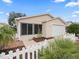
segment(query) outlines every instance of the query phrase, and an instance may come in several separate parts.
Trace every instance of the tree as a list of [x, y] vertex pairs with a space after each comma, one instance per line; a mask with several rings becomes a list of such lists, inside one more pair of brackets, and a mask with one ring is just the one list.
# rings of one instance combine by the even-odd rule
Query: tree
[[15, 18], [26, 16], [26, 15], [22, 13], [10, 12], [9, 15], [8, 22], [10, 26], [16, 29], [16, 25]]
[[13, 40], [15, 33], [16, 33], [14, 29], [7, 25], [4, 25], [4, 26], [0, 28], [0, 49], [1, 49], [5, 46], [10, 42]]
[[51, 42], [47, 48], [43, 48], [40, 52], [39, 50], [39, 59], [79, 59], [79, 49], [77, 44], [68, 39], [58, 39], [53, 42]]
[[79, 24], [75, 23], [72, 24], [66, 27], [67, 32], [70, 33], [75, 33], [76, 35], [79, 34]]

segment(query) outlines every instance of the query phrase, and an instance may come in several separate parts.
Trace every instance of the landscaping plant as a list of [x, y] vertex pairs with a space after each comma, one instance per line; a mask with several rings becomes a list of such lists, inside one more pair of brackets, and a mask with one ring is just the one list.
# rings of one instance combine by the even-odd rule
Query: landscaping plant
[[0, 28], [0, 49], [1, 49], [5, 46], [10, 42], [13, 40], [15, 34], [15, 30], [8, 25], [6, 25]]
[[79, 59], [79, 48], [78, 44], [77, 44], [69, 39], [56, 39], [54, 42], [50, 42], [48, 47], [46, 48], [41, 49], [39, 52], [39, 59]]

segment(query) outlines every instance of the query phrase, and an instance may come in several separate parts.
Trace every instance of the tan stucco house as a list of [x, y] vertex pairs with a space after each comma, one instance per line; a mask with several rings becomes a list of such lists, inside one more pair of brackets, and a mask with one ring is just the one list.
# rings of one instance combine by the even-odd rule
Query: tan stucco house
[[28, 16], [16, 18], [17, 27], [17, 31], [18, 37], [20, 40], [26, 39], [27, 40], [34, 38], [32, 37], [37, 37], [39, 32], [40, 33], [42, 34], [42, 37], [51, 37], [64, 36], [65, 34], [65, 24], [63, 20], [59, 18], [53, 17], [52, 15], [48, 14], [43, 14], [41, 15], [32, 16], [28, 17]]

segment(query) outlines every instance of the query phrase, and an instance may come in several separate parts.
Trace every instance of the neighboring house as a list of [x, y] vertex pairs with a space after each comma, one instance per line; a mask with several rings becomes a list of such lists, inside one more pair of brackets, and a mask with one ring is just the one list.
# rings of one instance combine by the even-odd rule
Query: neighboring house
[[22, 17], [16, 18], [17, 28], [17, 35], [20, 40], [24, 40], [22, 39], [28, 40], [33, 38], [34, 37], [38, 37], [38, 33], [41, 33], [42, 35], [42, 37], [47, 37], [45, 38], [51, 37], [64, 36], [65, 34], [65, 24], [63, 20], [59, 18], [53, 17], [52, 15], [48, 14], [43, 14], [41, 15], [31, 16], [29, 17], [25, 16], [27, 17]]
[[68, 21], [67, 23], [66, 21], [66, 26], [68, 26], [74, 23], [72, 21]]

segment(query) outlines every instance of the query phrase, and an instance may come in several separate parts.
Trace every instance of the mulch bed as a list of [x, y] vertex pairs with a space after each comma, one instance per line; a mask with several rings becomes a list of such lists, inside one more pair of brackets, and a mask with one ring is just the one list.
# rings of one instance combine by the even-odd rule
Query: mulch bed
[[17, 48], [21, 50], [23, 46], [24, 47], [25, 47], [22, 41], [16, 40], [13, 41], [9, 44], [1, 49], [0, 48], [0, 53], [5, 52], [6, 53], [11, 50], [15, 52], [15, 51]]
[[55, 37], [51, 37], [45, 38], [47, 37], [43, 37], [35, 38], [35, 37], [31, 40], [34, 40], [36, 42], [40, 42], [46, 40], [53, 39]]

